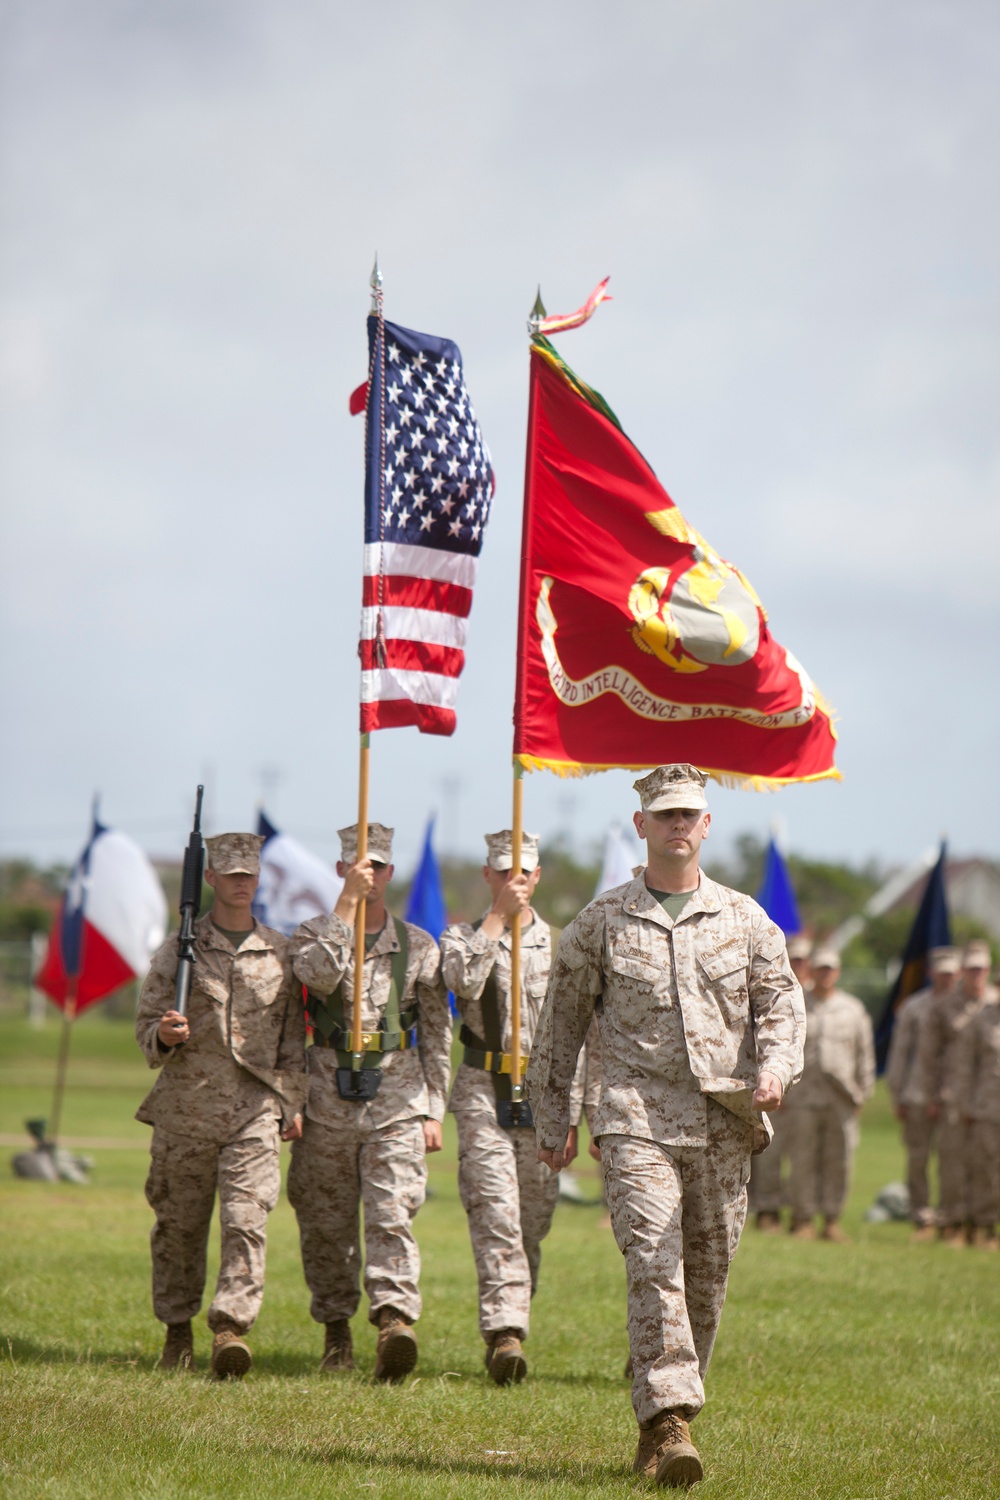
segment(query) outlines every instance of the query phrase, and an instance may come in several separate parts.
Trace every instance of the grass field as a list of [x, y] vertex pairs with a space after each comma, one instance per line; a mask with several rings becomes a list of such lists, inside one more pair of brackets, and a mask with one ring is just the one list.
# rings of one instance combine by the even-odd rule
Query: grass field
[[[121, 1143], [96, 1149], [92, 1184], [81, 1188], [0, 1179], [0, 1494], [13, 1497], [314, 1496], [626, 1496], [648, 1490], [628, 1473], [636, 1434], [622, 1369], [626, 1355], [623, 1263], [597, 1209], [560, 1206], [546, 1249], [529, 1345], [530, 1380], [516, 1390], [496, 1390], [484, 1381], [471, 1254], [456, 1188], [454, 1133], [449, 1123], [442, 1155], [431, 1159], [432, 1198], [418, 1217], [425, 1301], [417, 1376], [397, 1389], [370, 1384], [374, 1342], [362, 1309], [354, 1323], [360, 1373], [337, 1381], [316, 1374], [322, 1331], [310, 1321], [293, 1216], [284, 1198], [271, 1219], [267, 1296], [252, 1340], [255, 1368], [244, 1384], [213, 1385], [206, 1377], [209, 1336], [202, 1318], [195, 1327], [199, 1374], [186, 1378], [155, 1373], [162, 1334], [150, 1311], [147, 1239], [151, 1217], [143, 1196], [148, 1132], [131, 1118], [151, 1077], [135, 1051], [129, 1024], [85, 1016], [74, 1036], [64, 1135]], [[911, 1244], [906, 1226], [864, 1226], [861, 1213], [881, 1186], [900, 1175], [901, 1153], [883, 1097], [868, 1110], [847, 1226], [856, 1238], [851, 1247], [778, 1241], [747, 1232], [736, 1260], [704, 1412], [693, 1429], [709, 1476], [697, 1492], [704, 1500], [810, 1496], [855, 1500], [963, 1500], [1000, 1495], [1000, 1257]], [[57, 1031], [0, 1021], [0, 1134], [19, 1131], [25, 1118], [48, 1112]], [[596, 1169], [583, 1184], [597, 1195]]]

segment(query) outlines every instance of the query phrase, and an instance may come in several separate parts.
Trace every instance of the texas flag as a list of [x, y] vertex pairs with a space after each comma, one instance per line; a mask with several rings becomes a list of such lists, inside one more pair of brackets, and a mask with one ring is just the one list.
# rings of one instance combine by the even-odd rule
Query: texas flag
[[128, 836], [102, 826], [95, 815], [89, 840], [72, 871], [49, 941], [47, 955], [34, 983], [62, 1008], [73, 995], [72, 1009], [75, 1013], [102, 999], [127, 982], [146, 973], [151, 958], [167, 933], [167, 907], [160, 880], [144, 852]]

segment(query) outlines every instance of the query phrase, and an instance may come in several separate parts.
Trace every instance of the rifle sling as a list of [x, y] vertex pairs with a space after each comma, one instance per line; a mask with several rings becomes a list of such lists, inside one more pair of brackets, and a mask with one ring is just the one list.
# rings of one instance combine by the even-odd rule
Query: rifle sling
[[[405, 992], [408, 955], [408, 939], [405, 924], [391, 916], [399, 948], [390, 955], [391, 969], [388, 999], [376, 1031], [364, 1033], [362, 1064], [363, 1068], [380, 1068], [383, 1054], [416, 1045], [410, 1036], [417, 1022], [418, 1010], [416, 1004], [402, 1010], [401, 1001]], [[309, 990], [307, 1007], [314, 1034], [314, 1044], [337, 1050], [339, 1059], [345, 1067], [351, 1063], [351, 1029], [346, 1020], [348, 1002], [343, 977], [336, 990], [329, 996], [323, 996]]]

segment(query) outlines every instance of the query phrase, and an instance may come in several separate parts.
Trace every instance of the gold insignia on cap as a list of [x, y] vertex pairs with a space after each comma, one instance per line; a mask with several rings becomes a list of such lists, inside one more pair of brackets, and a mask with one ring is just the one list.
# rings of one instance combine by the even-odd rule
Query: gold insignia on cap
[[708, 807], [704, 790], [708, 779], [707, 775], [696, 767], [686, 763], [677, 763], [658, 767], [647, 775], [633, 783], [634, 788], [639, 794], [643, 811], [653, 812], [676, 807], [700, 810]]

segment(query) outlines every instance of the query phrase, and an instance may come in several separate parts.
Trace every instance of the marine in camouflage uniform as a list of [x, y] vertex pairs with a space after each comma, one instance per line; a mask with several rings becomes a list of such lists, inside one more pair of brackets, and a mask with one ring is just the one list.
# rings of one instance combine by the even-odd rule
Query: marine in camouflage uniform
[[571, 1086], [580, 1049], [596, 1008], [600, 1025], [602, 1084], [596, 1119], [614, 1233], [626, 1260], [633, 1403], [640, 1429], [634, 1469], [668, 1485], [691, 1484], [703, 1475], [687, 1424], [704, 1405], [704, 1381], [722, 1310], [729, 1269], [744, 1224], [751, 1152], [766, 1145], [770, 1131], [760, 1111], [773, 1108], [801, 1068], [804, 1022], [801, 991], [788, 963], [783, 935], [751, 898], [718, 885], [698, 870], [700, 846], [709, 826], [703, 774], [691, 765], [661, 767], [636, 783], [643, 809], [635, 818], [637, 833], [647, 841], [647, 873], [597, 898], [565, 929], [554, 966], [528, 1075], [541, 1156], [558, 1171], [568, 1130]]
[[[479, 1289], [479, 1327], [487, 1346], [486, 1362], [489, 1375], [500, 1385], [521, 1381], [528, 1370], [521, 1343], [529, 1333], [529, 1303], [537, 1288], [542, 1242], [549, 1231], [558, 1196], [558, 1179], [538, 1158], [533, 1128], [505, 1127], [498, 1121], [498, 1103], [511, 1098], [511, 917], [520, 912], [521, 983], [520, 1044], [524, 1070], [550, 974], [552, 931], [528, 904], [540, 876], [537, 835], [523, 834], [520, 873], [512, 875], [512, 833], [505, 830], [486, 836], [487, 862], [483, 871], [494, 901], [479, 923], [450, 925], [441, 936], [442, 975], [446, 988], [453, 992], [462, 1021], [463, 1061], [455, 1077], [448, 1109], [456, 1116], [459, 1147], [459, 1193], [467, 1215]], [[577, 1090], [571, 1133], [574, 1157], [582, 1090]]]
[[[790, 1165], [791, 1136], [794, 1128], [784, 1104], [770, 1114], [773, 1137], [770, 1147], [753, 1157], [748, 1194], [750, 1211], [755, 1217], [756, 1227], [762, 1232], [772, 1234], [781, 1233], [781, 1211], [787, 1200]], [[805, 995], [811, 984], [811, 940], [803, 934], [788, 938], [786, 946], [791, 967]]]
[[958, 1246], [966, 1242], [990, 1250], [997, 1250], [996, 1226], [1000, 1215], [1000, 1007], [997, 989], [989, 984], [991, 956], [988, 944], [980, 941], [968, 944], [963, 954], [961, 986], [981, 1003], [957, 1034], [950, 1066], [952, 1096], [967, 1143], [968, 1233], [954, 1236], [952, 1243]]
[[839, 954], [830, 946], [815, 950], [812, 960], [813, 985], [806, 997], [806, 1037], [802, 1078], [789, 1092], [783, 1108], [791, 1122], [791, 1166], [792, 1234], [801, 1239], [816, 1237], [812, 1221], [817, 1212], [823, 1215], [822, 1238], [845, 1243], [847, 1238], [839, 1223], [849, 1186], [853, 1157], [858, 1143], [860, 1109], [874, 1090], [875, 1064], [873, 1029], [867, 1011], [859, 999], [837, 988], [840, 966]]
[[173, 937], [158, 950], [141, 990], [135, 1033], [150, 1066], [163, 1070], [136, 1116], [154, 1127], [146, 1195], [157, 1216], [151, 1237], [154, 1312], [168, 1328], [161, 1368], [188, 1367], [193, 1359], [191, 1320], [200, 1308], [205, 1283], [207, 1240], [217, 1191], [220, 1205], [221, 1265], [207, 1323], [213, 1332], [212, 1372], [216, 1377], [243, 1375], [252, 1359], [243, 1337], [257, 1317], [264, 1291], [266, 1222], [279, 1193], [279, 1131], [288, 1140], [299, 1132], [306, 1089], [301, 988], [292, 975], [286, 939], [253, 919], [250, 908], [257, 882], [261, 839], [251, 834], [225, 834], [208, 840], [208, 880], [217, 890], [213, 910], [196, 922], [194, 974], [185, 1018], [173, 1008], [178, 951]]
[[[375, 1378], [401, 1380], [416, 1364], [417, 1346], [411, 1325], [420, 1317], [420, 1255], [411, 1224], [427, 1192], [425, 1150], [439, 1150], [450, 1070], [451, 1019], [435, 941], [420, 928], [387, 915], [384, 894], [392, 875], [391, 830], [373, 822], [368, 828], [368, 858], [357, 863], [357, 827], [340, 830], [343, 857], [337, 868], [346, 882], [333, 914], [302, 923], [291, 940], [294, 972], [308, 991], [314, 1043], [308, 1050], [309, 1095], [302, 1137], [294, 1146], [287, 1190], [298, 1220], [305, 1278], [312, 1294], [311, 1316], [327, 1328], [322, 1368], [327, 1372], [354, 1368], [349, 1322], [360, 1302], [359, 1209], [364, 1206], [364, 1286], [369, 1302], [369, 1319], [380, 1329]], [[342, 1097], [339, 1084], [351, 1079], [350, 1031], [354, 976], [355, 915], [360, 898], [366, 899], [366, 949], [362, 988], [363, 1071], [379, 1076], [370, 1098]]]
[[938, 1121], [939, 1217], [941, 1238], [959, 1248], [971, 1234], [972, 1198], [972, 1161], [971, 1128], [962, 1113], [958, 1061], [961, 1036], [987, 999], [990, 956], [988, 945], [977, 940], [965, 946], [959, 983], [946, 995], [934, 996], [928, 1005], [919, 1044], [917, 1066], [919, 1090], [924, 1097], [929, 1118]]
[[896, 1117], [900, 1121], [907, 1158], [907, 1181], [911, 1219], [915, 1226], [915, 1239], [934, 1239], [936, 1216], [930, 1204], [928, 1169], [937, 1134], [937, 1121], [929, 1117], [920, 1085], [918, 1059], [921, 1030], [934, 994], [946, 996], [953, 987], [959, 967], [959, 954], [951, 947], [939, 947], [929, 951], [927, 963], [931, 984], [906, 998], [894, 1019], [886, 1066], [886, 1081]]

